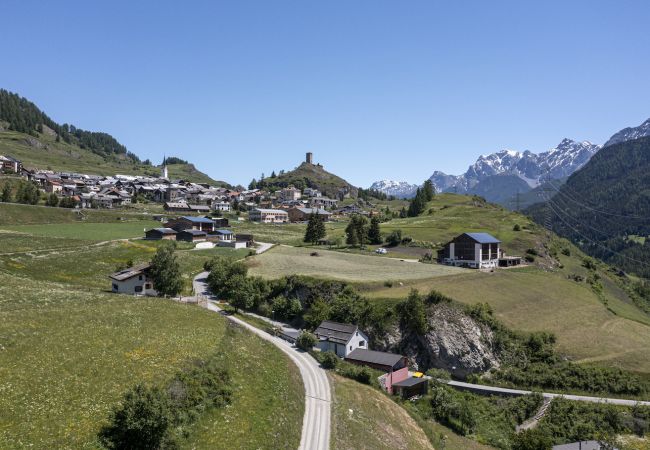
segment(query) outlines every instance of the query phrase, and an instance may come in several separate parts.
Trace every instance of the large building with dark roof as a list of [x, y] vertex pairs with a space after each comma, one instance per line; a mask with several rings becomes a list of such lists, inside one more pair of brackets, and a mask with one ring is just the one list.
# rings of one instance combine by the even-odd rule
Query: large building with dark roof
[[330, 321], [323, 321], [315, 331], [314, 333], [318, 339], [318, 348], [322, 351], [332, 351], [340, 357], [345, 358], [356, 349], [368, 349], [368, 338], [356, 325], [346, 324]]
[[438, 253], [438, 259], [441, 263], [454, 266], [480, 269], [485, 268], [494, 268], [498, 267], [501, 250], [500, 246], [501, 242], [489, 233], [479, 232], [475, 233], [464, 233], [456, 237], [445, 245]]

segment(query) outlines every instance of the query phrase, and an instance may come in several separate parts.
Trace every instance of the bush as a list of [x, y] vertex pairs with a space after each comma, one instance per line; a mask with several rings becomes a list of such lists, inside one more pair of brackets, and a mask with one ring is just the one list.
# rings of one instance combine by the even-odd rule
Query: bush
[[325, 369], [331, 370], [336, 368], [339, 362], [339, 358], [335, 353], [331, 351], [327, 351], [322, 354], [320, 358], [321, 366]]
[[517, 232], [521, 231], [521, 226], [519, 224], [515, 224], [513, 227], [513, 231]]
[[571, 256], [571, 252], [569, 248], [563, 248], [561, 251], [562, 254], [566, 256]]
[[148, 388], [141, 384], [139, 384], [125, 394], [122, 404], [113, 410], [109, 424], [100, 431], [99, 438], [102, 444], [109, 449], [160, 449], [168, 438], [168, 430], [172, 422], [171, 408], [169, 399], [162, 390], [154, 388]]
[[450, 374], [450, 373], [442, 369], [432, 368], [426, 371], [426, 375], [430, 376], [431, 377], [435, 380], [440, 380], [447, 381], [451, 379]]
[[532, 255], [529, 254], [525, 255], [525, 260], [530, 263], [531, 263], [535, 261], [535, 257]]
[[386, 237], [386, 243], [390, 246], [394, 246], [392, 247], [399, 245], [402, 241], [402, 230], [398, 229], [393, 231]]
[[363, 384], [371, 385], [372, 373], [369, 368], [364, 366], [360, 366], [346, 362], [339, 361], [337, 373], [344, 377], [352, 379]]
[[538, 251], [534, 248], [530, 248], [526, 250], [526, 253], [529, 255], [537, 256], [539, 255]]
[[384, 286], [390, 288], [392, 288], [394, 284], [395, 283], [391, 280], [388, 280], [384, 281]]
[[299, 335], [296, 340], [296, 346], [302, 350], [309, 351], [313, 349], [317, 342], [316, 336], [311, 333], [304, 331], [302, 331]]

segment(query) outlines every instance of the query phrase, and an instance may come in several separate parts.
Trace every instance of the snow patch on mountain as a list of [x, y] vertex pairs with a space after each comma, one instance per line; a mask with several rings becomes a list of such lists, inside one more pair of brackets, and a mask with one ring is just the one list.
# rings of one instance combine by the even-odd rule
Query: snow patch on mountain
[[414, 196], [416, 191], [419, 186], [415, 184], [410, 184], [404, 181], [382, 180], [373, 183], [370, 188], [398, 198], [410, 198]]

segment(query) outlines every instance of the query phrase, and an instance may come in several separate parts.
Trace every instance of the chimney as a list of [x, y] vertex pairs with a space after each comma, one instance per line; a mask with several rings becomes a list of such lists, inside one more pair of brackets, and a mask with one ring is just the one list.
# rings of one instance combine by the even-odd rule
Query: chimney
[[307, 152], [306, 155], [306, 162], [309, 164], [313, 164], [313, 153], [311, 152]]

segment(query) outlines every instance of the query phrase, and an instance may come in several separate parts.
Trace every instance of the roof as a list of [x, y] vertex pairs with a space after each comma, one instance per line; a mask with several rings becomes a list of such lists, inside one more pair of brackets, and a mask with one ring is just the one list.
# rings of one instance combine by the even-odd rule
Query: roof
[[300, 207], [296, 209], [303, 213], [308, 214], [330, 215], [331, 215], [331, 213], [321, 208], [302, 208]]
[[230, 235], [234, 234], [233, 232], [229, 230], [220, 229], [215, 231], [216, 234], [226, 235]]
[[347, 359], [368, 363], [393, 367], [402, 360], [404, 356], [397, 354], [363, 349], [357, 348], [350, 353], [346, 358]]
[[212, 224], [213, 223], [212, 219], [209, 219], [205, 217], [184, 216], [180, 218], [186, 220], [187, 220], [193, 223], [208, 223]]
[[323, 321], [313, 333], [321, 340], [325, 340], [345, 344], [351, 339], [353, 335], [358, 329], [357, 325], [346, 324], [330, 321]]
[[554, 450], [599, 450], [603, 449], [599, 442], [591, 440], [592, 441], [583, 441], [566, 444], [560, 445], [556, 445], [551, 448]]
[[287, 214], [287, 212], [283, 210], [277, 209], [270, 209], [256, 208], [252, 211], [257, 211], [261, 213], [282, 213]]
[[501, 241], [497, 239], [488, 233], [484, 233], [481, 232], [477, 233], [463, 233], [468, 236], [477, 242], [482, 244], [491, 243], [500, 243]]
[[392, 384], [393, 387], [410, 387], [415, 386], [419, 384], [423, 384], [428, 382], [428, 379], [424, 378], [409, 377], [401, 381]]
[[112, 279], [118, 281], [123, 281], [139, 275], [151, 267], [150, 263], [144, 263], [142, 264], [136, 265], [114, 273], [108, 276]]
[[188, 229], [180, 232], [179, 234], [183, 233], [188, 234], [190, 234], [194, 236], [207, 236], [207, 234], [205, 231]]
[[163, 234], [177, 234], [177, 231], [171, 228], [161, 227], [163, 228], [155, 228], [148, 231], [156, 231]]
[[210, 207], [206, 205], [188, 205], [189, 209], [193, 210], [202, 211], [209, 211], [210, 209]]

